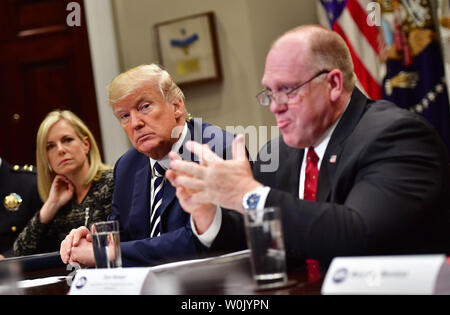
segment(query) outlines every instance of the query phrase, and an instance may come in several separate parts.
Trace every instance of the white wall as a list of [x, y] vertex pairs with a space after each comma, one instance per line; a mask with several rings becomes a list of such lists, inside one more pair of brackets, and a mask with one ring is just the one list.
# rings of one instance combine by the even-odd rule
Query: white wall
[[[256, 88], [253, 92], [255, 95], [261, 88], [261, 81], [263, 74], [266, 54], [274, 40], [288, 30], [303, 24], [317, 24], [318, 20], [316, 16], [316, 2], [319, 0], [282, 0], [278, 1], [266, 0], [246, 0], [249, 7], [249, 20], [248, 24], [251, 32], [251, 36], [253, 43], [253, 48], [256, 77]], [[260, 107], [261, 121], [261, 125], [271, 125], [276, 126], [276, 122], [268, 107]]]
[[108, 164], [113, 165], [118, 158], [129, 148], [129, 144], [128, 139], [117, 120], [113, 115], [108, 102], [108, 97], [106, 88], [109, 83], [120, 71], [114, 23], [111, 4], [111, 0], [86, 0], [85, 5], [91, 55], [95, 85], [99, 117], [105, 161]]

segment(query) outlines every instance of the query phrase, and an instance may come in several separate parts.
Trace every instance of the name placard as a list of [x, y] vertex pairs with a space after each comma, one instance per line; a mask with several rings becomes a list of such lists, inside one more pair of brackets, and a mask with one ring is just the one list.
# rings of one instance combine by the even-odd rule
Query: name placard
[[82, 269], [78, 270], [70, 288], [69, 294], [72, 295], [140, 295], [146, 278], [152, 273], [150, 268], [146, 268], [122, 268], [100, 269]]
[[327, 272], [322, 289], [322, 294], [437, 294], [450, 294], [450, 266], [446, 264], [446, 255], [406, 255], [404, 256], [378, 256], [356, 257], [338, 257], [333, 260]]

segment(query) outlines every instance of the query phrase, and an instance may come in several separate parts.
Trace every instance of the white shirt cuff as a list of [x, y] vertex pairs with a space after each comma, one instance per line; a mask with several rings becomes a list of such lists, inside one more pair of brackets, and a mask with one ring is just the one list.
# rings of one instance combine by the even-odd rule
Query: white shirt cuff
[[199, 240], [203, 245], [209, 248], [212, 244], [220, 230], [222, 218], [222, 213], [221, 209], [218, 205], [216, 208], [215, 216], [213, 220], [213, 221], [209, 227], [203, 234], [199, 235], [196, 229], [194, 221], [191, 215], [190, 220], [191, 228], [194, 234]]

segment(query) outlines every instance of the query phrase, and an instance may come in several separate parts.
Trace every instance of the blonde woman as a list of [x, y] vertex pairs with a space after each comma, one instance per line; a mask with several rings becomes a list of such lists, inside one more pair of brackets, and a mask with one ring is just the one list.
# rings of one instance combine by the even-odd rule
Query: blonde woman
[[95, 140], [88, 128], [75, 114], [69, 111], [56, 110], [48, 114], [41, 124], [38, 131], [36, 155], [38, 179], [38, 190], [44, 204], [31, 220], [16, 240], [14, 244], [14, 255], [19, 256], [54, 251], [58, 250], [61, 242], [72, 229], [82, 225], [89, 226], [94, 222], [105, 220], [110, 213], [113, 188], [113, 178], [112, 169], [103, 163]]

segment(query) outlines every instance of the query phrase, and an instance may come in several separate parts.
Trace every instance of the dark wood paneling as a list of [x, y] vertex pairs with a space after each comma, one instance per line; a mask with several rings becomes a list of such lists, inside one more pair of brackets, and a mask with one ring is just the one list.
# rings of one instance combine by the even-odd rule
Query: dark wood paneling
[[[84, 11], [82, 13], [82, 27], [69, 27], [66, 23], [67, 16], [70, 12], [65, 9], [70, 1], [60, 0], [0, 0], [0, 112], [3, 122], [0, 126], [0, 155], [12, 163], [23, 164], [35, 163], [35, 140], [38, 126], [48, 112], [55, 109], [70, 109], [82, 118], [93, 132], [101, 149], [101, 139], [87, 32]], [[77, 1], [83, 7], [84, 1]]]

